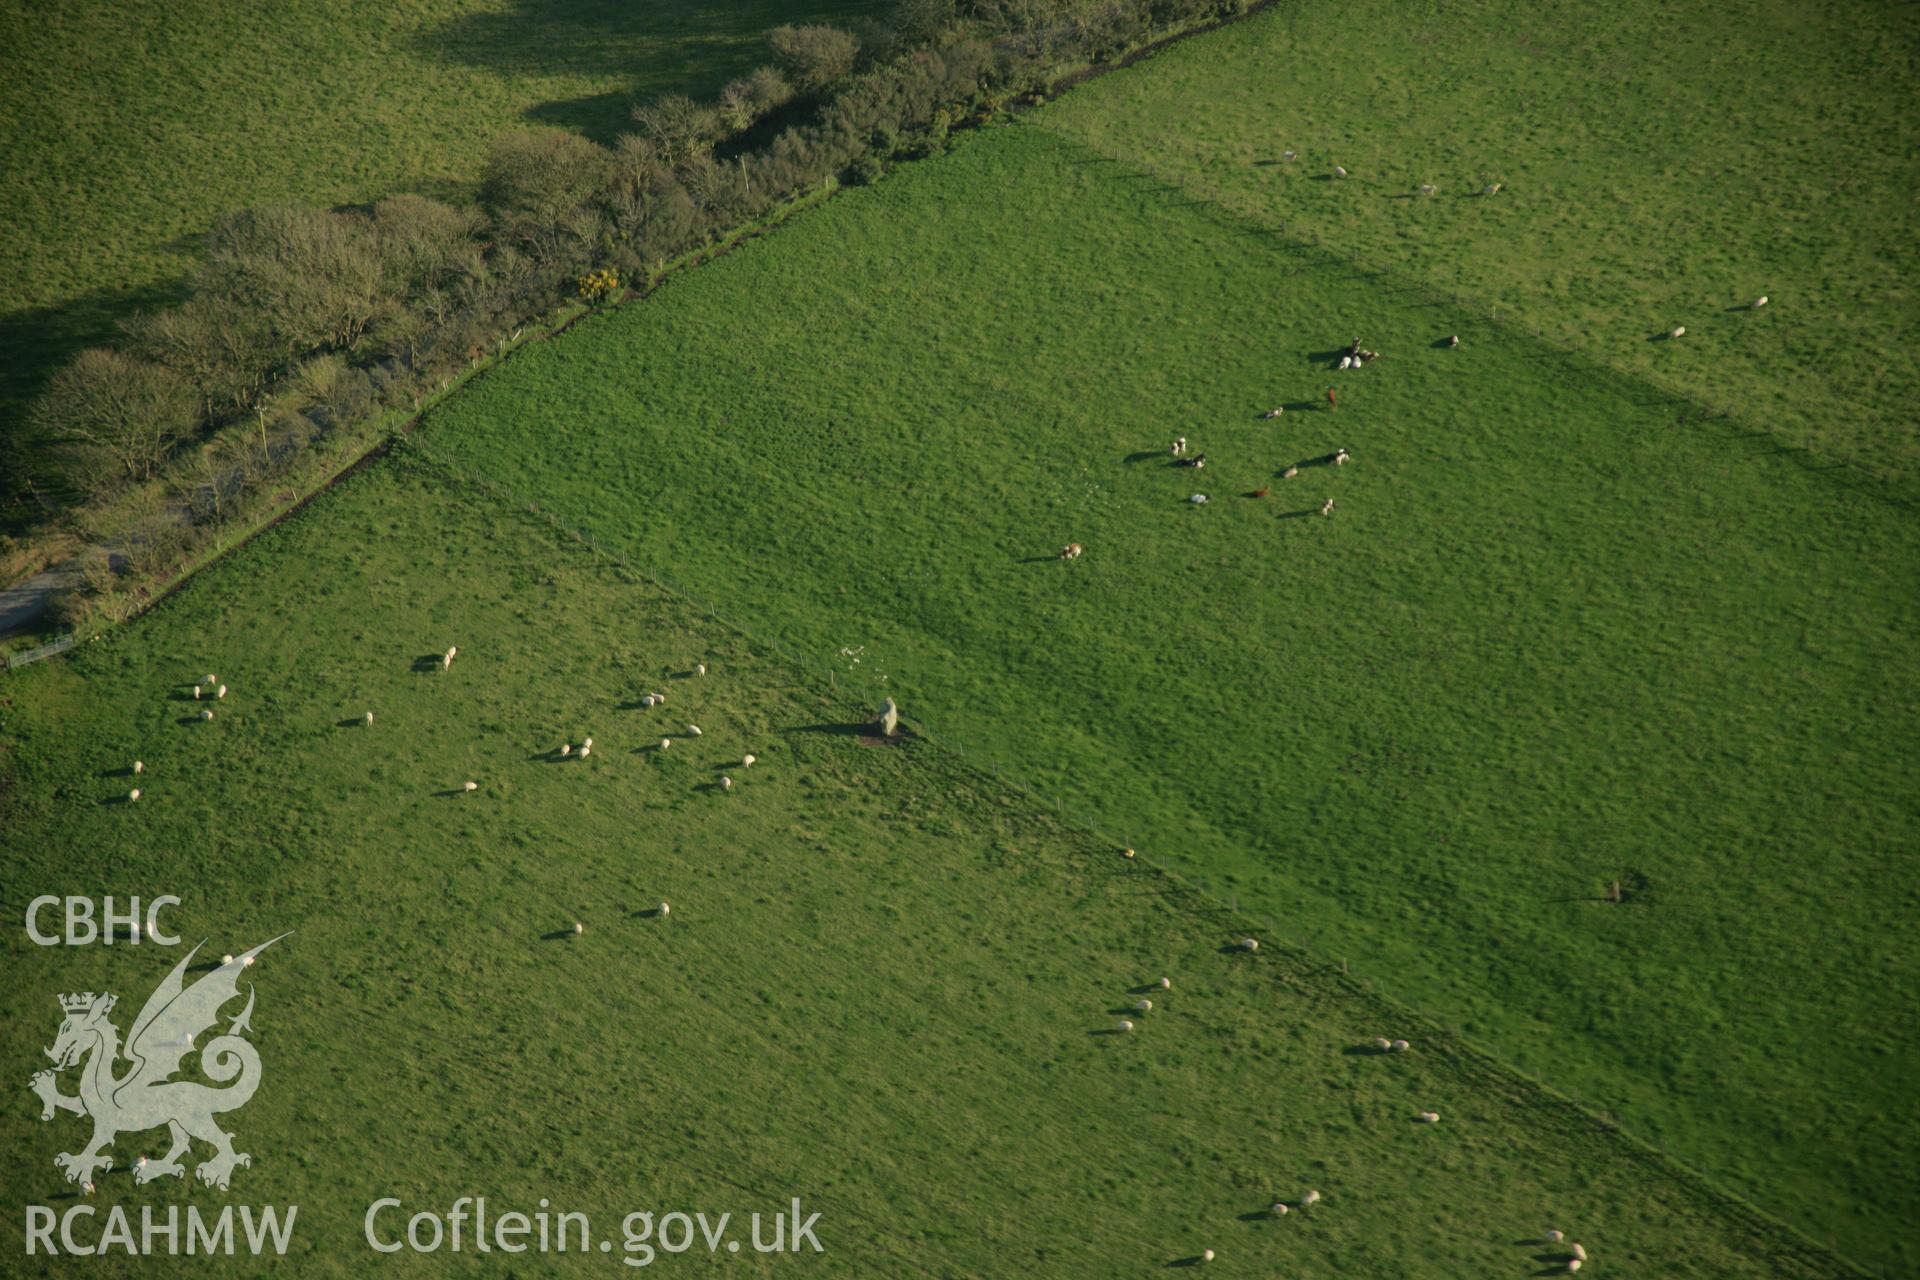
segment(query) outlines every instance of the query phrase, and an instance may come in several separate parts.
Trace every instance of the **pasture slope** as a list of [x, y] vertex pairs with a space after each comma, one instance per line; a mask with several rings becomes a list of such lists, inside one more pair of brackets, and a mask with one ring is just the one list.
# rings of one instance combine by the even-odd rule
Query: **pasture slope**
[[[1880, 478], [1908, 498], [1920, 493], [1920, 215], [1912, 198], [1920, 168], [1920, 8], [1850, 0], [1813, 9], [1792, 0], [1735, 0], [1717, 5], [1587, 4], [1563, 0], [1361, 0], [1338, 6], [1290, 4], [1161, 53], [1137, 74], [1105, 77], [1065, 97], [1045, 114], [1045, 125], [1302, 238], [1310, 237], [1357, 264], [1460, 294], [1607, 364], [1733, 412], [1790, 447]], [[1679, 324], [1688, 329], [1680, 342], [1649, 340]]]
[[[1903, 1246], [1920, 1140], [1901, 1076], [1915, 1057], [1915, 961], [1899, 884], [1916, 846], [1916, 532], [1906, 511], [1779, 456], [1773, 439], [1724, 421], [1686, 420], [1648, 384], [1439, 306], [1423, 291], [1332, 258], [1053, 134], [1044, 112], [844, 198], [488, 375], [424, 423], [422, 444], [558, 514], [814, 663], [857, 650], [871, 698], [891, 690], [937, 739], [1038, 786], [1090, 824], [1194, 875], [1323, 956], [1340, 957], [1412, 1004], [1850, 1254], [1886, 1266]], [[1360, 373], [1330, 372], [1328, 359], [1356, 333], [1386, 356]], [[1200, 472], [1171, 466], [1176, 434], [1210, 459]]]
[[878, 0], [735, 0], [727, 5], [689, 6], [652, 0], [291, 0], [268, 8], [232, 0], [133, 0], [101, 7], [12, 0], [1, 6], [0, 183], [0, 278], [8, 282], [0, 317], [0, 435], [10, 432], [47, 375], [82, 346], [108, 341], [129, 310], [170, 302], [198, 260], [200, 238], [225, 212], [283, 200], [333, 207], [410, 191], [441, 198], [471, 198], [488, 144], [513, 129], [536, 123], [578, 130], [606, 141], [627, 129], [631, 103], [671, 91], [710, 96], [728, 79], [767, 62], [763, 32], [781, 22], [846, 21], [878, 8]]
[[[251, 971], [264, 1082], [253, 1102], [222, 1119], [254, 1158], [225, 1197], [164, 1180], [135, 1188], [126, 1167], [161, 1135], [123, 1136], [95, 1207], [297, 1205], [294, 1275], [501, 1275], [499, 1255], [374, 1256], [361, 1241], [366, 1205], [392, 1195], [411, 1213], [485, 1194], [492, 1210], [582, 1210], [614, 1245], [627, 1210], [749, 1214], [804, 1197], [825, 1254], [724, 1257], [726, 1269], [818, 1275], [1154, 1275], [1211, 1247], [1218, 1275], [1459, 1277], [1539, 1274], [1566, 1256], [1538, 1236], [1557, 1222], [1618, 1273], [1710, 1279], [1853, 1274], [1622, 1137], [1292, 949], [1231, 950], [1248, 921], [1042, 810], [924, 739], [887, 750], [841, 730], [857, 714], [790, 665], [510, 503], [402, 449], [194, 580], [134, 626], [6, 681], [0, 869], [11, 913], [35, 892], [182, 894], [173, 924], [215, 956], [295, 929]], [[23, 1044], [52, 1040], [62, 990], [118, 992], [122, 1027], [178, 953], [142, 946], [37, 949], [7, 930], [1, 1010]], [[0, 1114], [8, 1203], [73, 1205], [50, 1160], [81, 1136], [77, 1117], [42, 1126], [24, 1090]], [[102, 1274], [258, 1275], [247, 1258], [108, 1259]], [[537, 1273], [615, 1274], [618, 1253], [513, 1259]], [[207, 723], [184, 687], [210, 670], [233, 690]], [[1131, 1035], [1104, 1034], [1162, 974], [1173, 980]], [[71, 1260], [15, 1257], [8, 1275], [74, 1275]], [[1325, 1197], [1312, 1211], [1272, 1217], [1265, 1206], [1313, 1187]], [[1382, 1031], [1416, 1041], [1406, 1054], [1356, 1051]], [[591, 759], [553, 760], [551, 747], [590, 735]], [[132, 758], [146, 762], [139, 802], [121, 803]], [[445, 674], [432, 661], [451, 642], [462, 654]]]

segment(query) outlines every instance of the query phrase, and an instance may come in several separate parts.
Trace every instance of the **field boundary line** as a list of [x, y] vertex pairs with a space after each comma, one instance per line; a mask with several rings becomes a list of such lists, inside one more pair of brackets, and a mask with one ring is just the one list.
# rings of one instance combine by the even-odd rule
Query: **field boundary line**
[[[1528, 1112], [1547, 1130], [1563, 1138], [1603, 1145], [1608, 1156], [1637, 1164], [1700, 1211], [1733, 1225], [1747, 1251], [1768, 1261], [1779, 1276], [1864, 1280], [1873, 1274], [1682, 1161], [1625, 1130], [1609, 1115], [1504, 1062], [1463, 1035], [1351, 974], [1345, 963], [1283, 936], [1272, 917], [1253, 914], [1203, 879], [1147, 858], [1118, 859], [1118, 850], [1131, 846], [1106, 832], [1096, 820], [1001, 767], [988, 753], [976, 752], [915, 717], [909, 728], [912, 743], [938, 756], [955, 778], [986, 801], [1050, 819], [1070, 845], [1079, 844], [1087, 873], [1152, 878], [1166, 908], [1226, 937], [1260, 936], [1263, 947], [1252, 963], [1285, 964], [1274, 981], [1365, 1012], [1365, 1021], [1414, 1032], [1428, 1051], [1468, 1084]], [[595, 562], [617, 567], [639, 583], [679, 600], [738, 638], [747, 649], [769, 655], [789, 667], [829, 705], [850, 708], [853, 723], [870, 719], [880, 696], [869, 681], [857, 680], [749, 627], [665, 575], [606, 544], [586, 527], [469, 464], [433, 451], [415, 435], [397, 443], [389, 458], [527, 513], [560, 538], [586, 546]]]

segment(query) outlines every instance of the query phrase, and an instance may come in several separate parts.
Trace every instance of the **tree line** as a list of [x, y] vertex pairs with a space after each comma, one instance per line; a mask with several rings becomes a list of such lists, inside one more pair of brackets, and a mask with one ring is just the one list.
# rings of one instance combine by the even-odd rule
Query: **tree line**
[[526, 129], [497, 139], [485, 162], [475, 207], [401, 194], [348, 210], [276, 204], [235, 211], [215, 225], [182, 304], [125, 319], [116, 345], [82, 351], [55, 374], [30, 411], [35, 447], [56, 464], [72, 502], [107, 500], [132, 488], [164, 489], [186, 510], [190, 526], [217, 522], [238, 496], [286, 468], [305, 443], [337, 424], [414, 403], [518, 326], [573, 297], [605, 302], [675, 259], [762, 218], [776, 205], [828, 181], [872, 182], [899, 160], [939, 153], [953, 128], [979, 121], [1044, 88], [1065, 67], [1104, 62], [1157, 37], [1247, 10], [1250, 0], [904, 0], [889, 16], [848, 29], [786, 25], [768, 33], [769, 63], [725, 85], [710, 102], [675, 94], [634, 105], [631, 131], [608, 146], [556, 129]]

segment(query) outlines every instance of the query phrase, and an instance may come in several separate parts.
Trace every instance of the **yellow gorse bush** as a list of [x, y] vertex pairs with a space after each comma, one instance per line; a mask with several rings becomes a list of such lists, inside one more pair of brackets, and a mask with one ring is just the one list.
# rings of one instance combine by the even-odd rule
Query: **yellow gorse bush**
[[617, 272], [610, 268], [605, 268], [582, 274], [577, 281], [579, 296], [590, 303], [597, 303], [608, 300], [618, 291], [620, 284]]

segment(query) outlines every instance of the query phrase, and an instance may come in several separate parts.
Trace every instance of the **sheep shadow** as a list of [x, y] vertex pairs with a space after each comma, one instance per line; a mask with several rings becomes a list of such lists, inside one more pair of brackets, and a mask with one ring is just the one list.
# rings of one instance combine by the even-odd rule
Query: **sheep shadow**
[[1649, 336], [1646, 341], [1653, 343], [1659, 343], [1668, 342], [1674, 340], [1670, 331], [1657, 333]]
[[110, 807], [134, 803], [124, 794], [105, 797], [98, 801], [98, 807]]
[[1248, 491], [1241, 494], [1242, 498], [1256, 500], [1263, 499], [1269, 496], [1269, 489], [1260, 489], [1262, 490]]
[[541, 940], [546, 941], [571, 940], [579, 936], [570, 928], [551, 931], [541, 935]]
[[1323, 410], [1327, 407], [1322, 401], [1292, 401], [1286, 402], [1281, 406], [1288, 412], [1299, 412]]
[[209, 960], [200, 963], [188, 966], [186, 972], [211, 972], [223, 967], [222, 962], [215, 960]]
[[342, 729], [365, 726], [366, 722], [364, 716], [358, 717], [348, 717], [335, 722], [335, 727]]
[[1451, 337], [1438, 339], [1430, 344], [1430, 349], [1441, 350], [1446, 350], [1451, 349], [1456, 345], [1452, 342]]
[[176, 720], [177, 724], [187, 726], [202, 723], [202, 717], [196, 714], [181, 717]]
[[551, 749], [546, 751], [538, 752], [525, 757], [527, 761], [554, 765], [573, 762], [577, 757], [571, 753], [563, 754], [557, 749]]
[[1319, 514], [1319, 508], [1308, 508], [1280, 513], [1277, 519], [1291, 519], [1307, 517]]
[[1056, 554], [1054, 555], [1043, 555], [1020, 558], [1016, 563], [1023, 564], [1039, 564], [1062, 560], [1064, 558]]
[[635, 919], [653, 919], [662, 917], [661, 909], [657, 907], [640, 908], [628, 913], [628, 918]]
[[464, 788], [450, 788], [432, 793], [435, 798], [454, 798], [461, 797], [467, 794]]
[[1156, 983], [1152, 983], [1128, 989], [1130, 994], [1145, 996], [1161, 992], [1165, 990]]
[[1236, 942], [1224, 944], [1218, 948], [1218, 953], [1224, 955], [1233, 955], [1254, 954]]
[[1115, 1028], [1103, 1028], [1101, 1029], [1090, 1030], [1087, 1034], [1091, 1037], [1119, 1037], [1126, 1034]]
[[1382, 1049], [1370, 1044], [1350, 1045], [1341, 1051], [1344, 1056], [1386, 1056], [1391, 1053], [1391, 1049]]
[[1271, 1220], [1278, 1216], [1269, 1209], [1262, 1209], [1236, 1215], [1238, 1220], [1244, 1222], [1255, 1222]]
[[1126, 456], [1123, 460], [1124, 464], [1135, 465], [1152, 460], [1157, 457], [1162, 457], [1166, 456], [1166, 451], [1160, 449], [1138, 450]]
[[1339, 360], [1344, 357], [1349, 357], [1352, 353], [1350, 348], [1344, 347], [1338, 349], [1313, 352], [1309, 352], [1306, 357], [1309, 362], [1337, 366]]
[[416, 657], [412, 663], [411, 670], [418, 674], [429, 674], [444, 669], [444, 654], [429, 654]]
[[1339, 180], [1336, 174], [1329, 173], [1311, 175], [1310, 180], [1318, 182], [1331, 183]]
[[699, 673], [693, 668], [688, 669], [676, 672], [670, 674], [669, 679], [678, 680], [692, 680], [699, 677]]
[[620, 711], [645, 710], [653, 709], [642, 699], [635, 699], [616, 704], [616, 709]]
[[1193, 1255], [1181, 1258], [1170, 1261], [1165, 1265], [1169, 1268], [1182, 1268], [1197, 1267], [1205, 1264], [1205, 1259], [1203, 1255]]
[[1267, 159], [1257, 159], [1252, 162], [1255, 167], [1272, 167], [1281, 166], [1288, 162], [1281, 159], [1265, 158]]
[[1115, 1006], [1107, 1010], [1108, 1014], [1117, 1017], [1130, 1017], [1137, 1016], [1142, 1012], [1131, 1005]]
[[131, 766], [125, 766], [115, 769], [102, 770], [98, 776], [102, 778], [120, 778], [137, 776]]
[[719, 793], [728, 790], [718, 782], [714, 781], [697, 784], [694, 788], [695, 792], [712, 793]]
[[[179, 702], [195, 702], [202, 700], [196, 697], [193, 693], [176, 690], [169, 695], [169, 700]], [[201, 686], [193, 686], [198, 689]]]

